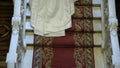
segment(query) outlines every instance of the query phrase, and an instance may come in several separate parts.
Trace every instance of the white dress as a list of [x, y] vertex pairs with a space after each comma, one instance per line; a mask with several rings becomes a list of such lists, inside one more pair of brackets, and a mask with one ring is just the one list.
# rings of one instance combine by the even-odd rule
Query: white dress
[[67, 29], [71, 27], [72, 26], [71, 23], [71, 16], [74, 12], [74, 1], [76, 0], [30, 0], [31, 14], [31, 24], [34, 29], [34, 33], [38, 35], [49, 37], [54, 37], [65, 36], [65, 29]]

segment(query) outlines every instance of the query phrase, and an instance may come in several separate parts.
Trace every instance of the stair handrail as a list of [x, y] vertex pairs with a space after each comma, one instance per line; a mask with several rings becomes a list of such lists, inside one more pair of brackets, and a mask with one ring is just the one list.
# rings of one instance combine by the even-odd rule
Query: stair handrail
[[119, 68], [120, 66], [120, 60], [119, 62], [120, 58], [120, 50], [118, 38], [117, 30], [118, 24], [118, 20], [116, 16], [116, 9], [115, 4], [115, 0], [108, 0], [108, 14], [109, 12], [108, 16], [108, 20], [109, 24], [108, 23], [110, 34], [110, 42], [112, 43], [110, 43], [112, 51], [112, 61], [113, 65], [115, 68]]
[[101, 18], [102, 24], [102, 53], [105, 60], [104, 61], [104, 68], [112, 68], [113, 67], [112, 58], [112, 51], [110, 43], [111, 43], [110, 36], [109, 23], [108, 18], [109, 20], [109, 15], [108, 11], [109, 13], [108, 6], [108, 0], [101, 0], [101, 4], [102, 16], [102, 20]]
[[12, 21], [12, 31], [10, 43], [9, 52], [7, 54], [6, 60], [7, 64], [7, 68], [22, 68], [18, 65], [19, 63], [17, 62], [22, 62], [23, 57], [26, 50], [26, 43], [25, 38], [26, 40], [25, 35], [25, 28], [24, 21], [22, 21], [26, 19], [24, 19], [25, 15], [24, 17], [25, 10], [24, 10], [26, 6], [25, 5], [25, 1], [27, 0], [13, 0], [14, 4], [14, 10], [12, 19], [11, 23]]

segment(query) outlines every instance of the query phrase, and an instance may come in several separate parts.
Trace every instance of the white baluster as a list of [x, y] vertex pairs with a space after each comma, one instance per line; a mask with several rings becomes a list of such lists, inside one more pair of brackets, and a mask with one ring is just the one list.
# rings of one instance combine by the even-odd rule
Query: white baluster
[[6, 62], [8, 63], [7, 68], [15, 68], [15, 64], [17, 60], [17, 53], [16, 52], [18, 43], [19, 29], [19, 25], [21, 21], [20, 11], [21, 1], [22, 0], [14, 0], [14, 13], [12, 19], [12, 34], [11, 38], [9, 51], [6, 58]]
[[111, 45], [113, 54], [112, 56], [113, 66], [114, 64], [115, 68], [119, 68], [120, 64], [120, 60], [119, 62], [120, 58], [120, 50], [118, 38], [117, 31], [118, 21], [116, 17], [115, 4], [115, 0], [108, 0], [109, 12], [109, 23], [110, 31]]

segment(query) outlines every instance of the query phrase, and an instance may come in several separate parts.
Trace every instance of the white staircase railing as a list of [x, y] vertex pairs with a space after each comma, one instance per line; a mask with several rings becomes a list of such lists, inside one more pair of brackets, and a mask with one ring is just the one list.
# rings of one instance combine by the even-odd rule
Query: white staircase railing
[[11, 38], [9, 51], [6, 58], [7, 66], [7, 68], [23, 68], [22, 65], [23, 60], [26, 49], [26, 44], [25, 29], [25, 23], [24, 23], [26, 19], [25, 13], [26, 5], [26, 0], [13, 0], [14, 2], [14, 11], [12, 19], [12, 34]]
[[105, 64], [104, 68], [113, 68], [112, 57], [112, 51], [110, 43], [111, 43], [110, 37], [109, 24], [109, 20], [108, 22], [109, 17], [109, 13], [107, 12], [109, 12], [108, 7], [108, 0], [102, 0], [102, 33], [103, 37], [102, 35], [103, 38], [102, 51], [104, 59], [104, 64]]
[[[22, 62], [25, 60], [23, 60], [26, 49], [26, 37], [25, 30], [26, 14], [26, 8], [27, 0], [14, 0], [14, 13], [12, 19], [12, 34], [11, 38], [9, 51], [7, 55], [6, 61], [8, 65], [7, 68], [25, 68], [23, 67], [22, 66]], [[115, 4], [115, 0], [101, 0], [103, 3], [106, 2], [102, 7], [103, 11], [103, 18], [104, 18], [103, 21], [102, 26], [104, 27], [102, 32], [104, 36], [103, 37], [103, 46], [102, 44], [103, 49], [103, 53], [105, 51], [109, 51], [111, 48], [112, 53], [110, 55], [112, 59], [110, 60], [112, 61], [111, 64], [113, 65], [110, 65], [116, 67], [114, 68], [119, 68], [120, 66], [120, 49], [118, 41], [117, 30], [118, 22], [116, 17]], [[108, 12], [107, 12], [103, 9], [105, 8], [104, 5], [106, 5], [107, 3]], [[104, 13], [109, 14], [104, 17], [104, 15]], [[103, 48], [107, 48], [109, 50], [106, 50]], [[109, 59], [108, 63], [110, 61]], [[105, 54], [107, 55], [106, 52]]]
[[108, 0], [108, 4], [109, 14], [109, 23], [110, 37], [111, 42], [112, 52], [113, 53], [112, 58], [113, 64], [115, 68], [119, 68], [120, 66], [120, 60], [119, 62], [120, 58], [120, 49], [119, 44], [117, 31], [118, 21], [116, 15], [115, 1], [116, 0]]
[[103, 32], [104, 37], [103, 42], [104, 40], [104, 43], [102, 47], [103, 47], [103, 52], [105, 53], [106, 57], [106, 68], [120, 68], [120, 60], [119, 62], [120, 58], [120, 50], [118, 38], [117, 31], [118, 21], [116, 17], [116, 11], [115, 4], [115, 0], [103, 0], [104, 4], [103, 8], [104, 6], [104, 20], [103, 25], [105, 29], [103, 30], [104, 34]]

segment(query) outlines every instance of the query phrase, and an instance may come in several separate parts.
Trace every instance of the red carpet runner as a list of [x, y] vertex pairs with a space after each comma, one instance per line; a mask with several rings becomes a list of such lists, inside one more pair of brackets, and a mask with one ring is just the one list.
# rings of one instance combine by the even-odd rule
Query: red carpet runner
[[66, 36], [64, 37], [51, 38], [51, 37], [48, 38], [35, 35], [35, 41], [34, 39], [35, 44], [34, 49], [33, 68], [95, 68], [94, 64], [94, 60], [93, 45], [93, 22], [92, 5], [92, 1], [90, 0], [80, 0], [75, 3], [75, 13], [72, 17], [72, 28], [66, 30]]

